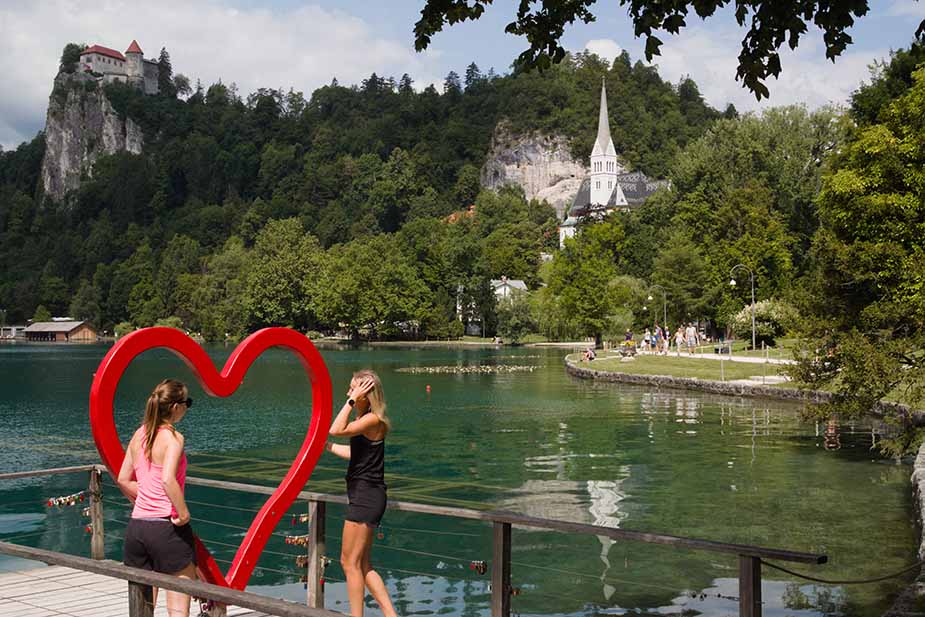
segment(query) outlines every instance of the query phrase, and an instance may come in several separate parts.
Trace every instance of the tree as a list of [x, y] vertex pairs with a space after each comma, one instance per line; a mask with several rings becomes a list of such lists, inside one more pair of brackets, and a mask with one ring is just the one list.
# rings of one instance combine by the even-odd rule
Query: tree
[[176, 97], [177, 91], [174, 85], [172, 67], [169, 54], [166, 48], [162, 47], [157, 64], [158, 82], [158, 86], [160, 94], [172, 98]]
[[73, 73], [77, 70], [80, 59], [80, 55], [86, 46], [82, 44], [68, 43], [63, 49], [59, 65], [59, 72], [66, 73]]
[[[833, 60], [853, 41], [847, 31], [869, 11], [869, 0], [846, 0], [834, 3], [817, 0], [735, 0], [737, 24], [750, 27], [743, 40], [736, 76], [759, 100], [770, 95], [764, 80], [781, 72], [778, 50], [785, 44], [795, 49], [811, 23], [823, 30], [826, 58]], [[505, 31], [516, 36], [525, 36], [530, 46], [515, 61], [516, 67], [544, 69], [565, 59], [566, 50], [560, 43], [567, 25], [577, 20], [588, 24], [596, 20], [590, 8], [596, 0], [573, 0], [566, 2], [543, 0], [539, 3], [521, 0], [515, 20], [506, 25]], [[645, 54], [648, 62], [658, 55], [662, 41], [654, 34], [661, 29], [675, 35], [685, 27], [691, 10], [702, 19], [710, 18], [721, 8], [728, 4], [730, 0], [687, 0], [668, 2], [661, 0], [620, 0], [620, 5], [627, 7], [636, 35], [645, 37]], [[492, 0], [427, 0], [414, 27], [415, 48], [420, 52], [428, 47], [434, 35], [448, 25], [480, 18]], [[916, 32], [917, 37], [925, 28], [924, 20]]]
[[[925, 68], [914, 71], [912, 87], [880, 112], [881, 123], [864, 128], [836, 157], [819, 193], [820, 225], [813, 242], [814, 271], [805, 283], [799, 308], [804, 317], [803, 334], [810, 339], [793, 373], [801, 382], [813, 388], [828, 387], [834, 391], [833, 401], [819, 407], [821, 414], [839, 413], [853, 418], [867, 413], [887, 395], [914, 408], [925, 402], [925, 235], [921, 234], [925, 213], [925, 82]], [[922, 430], [904, 430], [897, 439], [884, 442], [888, 449], [898, 454], [918, 445]], [[887, 411], [887, 416], [909, 427], [903, 413]]]
[[462, 91], [462, 87], [459, 76], [456, 72], [451, 70], [447, 75], [444, 81], [443, 92], [448, 95], [455, 96], [459, 95]]
[[464, 85], [467, 90], [472, 86], [481, 81], [483, 77], [476, 63], [472, 62], [467, 66], [464, 78]]
[[88, 280], [84, 279], [72, 300], [68, 312], [69, 316], [76, 320], [87, 321], [91, 323], [95, 328], [100, 328], [102, 324], [102, 318], [101, 295], [99, 290], [91, 283]]
[[31, 321], [34, 323], [41, 322], [48, 322], [52, 320], [52, 315], [50, 311], [43, 305], [39, 305], [36, 309], [33, 316]]
[[[185, 97], [191, 94], [193, 91], [188, 77], [178, 73], [173, 78], [173, 90], [177, 95]], [[197, 90], [201, 89], [201, 86], [197, 86]]]
[[[655, 259], [651, 281], [662, 286], [667, 294], [669, 322], [694, 321], [708, 314], [711, 297], [710, 291], [711, 279], [708, 265], [696, 244], [682, 235], [664, 246]], [[657, 298], [652, 305], [656, 315], [660, 314], [656, 309], [663, 301], [660, 290], [655, 289], [652, 293]]]
[[291, 218], [282, 220], [270, 220], [256, 238], [242, 300], [257, 326], [287, 326], [305, 329], [314, 325], [315, 284], [322, 269], [323, 253], [317, 239], [305, 233], [298, 219]]
[[497, 312], [498, 323], [497, 328], [497, 334], [511, 343], [517, 343], [526, 335], [535, 331], [536, 327], [533, 321], [530, 301], [527, 293], [515, 291], [510, 295], [498, 301]]

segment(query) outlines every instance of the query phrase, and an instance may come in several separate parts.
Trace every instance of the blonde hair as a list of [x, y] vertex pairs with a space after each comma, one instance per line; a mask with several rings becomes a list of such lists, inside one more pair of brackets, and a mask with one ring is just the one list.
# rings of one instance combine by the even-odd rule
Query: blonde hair
[[158, 384], [147, 399], [143, 423], [145, 430], [144, 454], [150, 461], [153, 446], [160, 426], [167, 424], [171, 414], [171, 406], [184, 401], [187, 397], [187, 388], [185, 384], [177, 380], [167, 379]]
[[353, 373], [352, 380], [361, 381], [367, 379], [373, 380], [374, 384], [373, 388], [366, 395], [369, 402], [370, 410], [377, 415], [385, 427], [387, 433], [391, 431], [392, 425], [386, 414], [386, 403], [380, 378], [372, 369], [364, 369]]

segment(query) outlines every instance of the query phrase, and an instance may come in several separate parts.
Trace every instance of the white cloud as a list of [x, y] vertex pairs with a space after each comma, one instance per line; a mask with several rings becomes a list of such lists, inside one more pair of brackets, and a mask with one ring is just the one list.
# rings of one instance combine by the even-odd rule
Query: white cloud
[[912, 17], [925, 18], [925, 3], [917, 0], [894, 0], [886, 11], [884, 15], [895, 17]]
[[186, 74], [194, 82], [198, 78], [207, 85], [220, 79], [227, 84], [235, 81], [242, 96], [260, 87], [293, 87], [309, 96], [314, 89], [331, 81], [335, 75], [342, 84], [356, 83], [373, 72], [386, 76], [409, 72], [418, 84], [439, 83], [438, 50], [417, 54], [406, 41], [391, 40], [378, 35], [375, 25], [342, 11], [307, 5], [290, 10], [238, 9], [221, 5], [217, 0], [198, 1], [166, 0], [155, 3], [137, 3], [126, 0], [96, 0], [89, 10], [86, 4], [64, 0], [16, 1], [0, 5], [0, 57], [4, 58], [3, 82], [0, 91], [0, 144], [7, 149], [33, 136], [44, 125], [47, 102], [62, 47], [68, 42], [96, 43], [123, 51], [136, 38], [147, 56], [156, 58], [162, 46], [169, 50], [174, 72]]
[[773, 106], [803, 103], [812, 109], [831, 103], [844, 104], [861, 83], [869, 79], [868, 66], [873, 60], [888, 56], [888, 50], [866, 50], [862, 52], [852, 52], [850, 47], [833, 63], [825, 58], [821, 32], [813, 27], [801, 38], [799, 48], [793, 52], [785, 46], [780, 52], [782, 69], [779, 78], [765, 80], [770, 92], [770, 98], [757, 102], [755, 96], [735, 79], [741, 42], [745, 32], [735, 26], [711, 24], [711, 29], [698, 25], [684, 29], [678, 36], [665, 37], [661, 55], [653, 59], [663, 78], [675, 82], [687, 75], [695, 80], [708, 103], [722, 110], [731, 101], [739, 111], [756, 110]]
[[593, 39], [586, 42], [585, 49], [607, 60], [612, 61], [620, 55], [624, 49], [612, 39]]

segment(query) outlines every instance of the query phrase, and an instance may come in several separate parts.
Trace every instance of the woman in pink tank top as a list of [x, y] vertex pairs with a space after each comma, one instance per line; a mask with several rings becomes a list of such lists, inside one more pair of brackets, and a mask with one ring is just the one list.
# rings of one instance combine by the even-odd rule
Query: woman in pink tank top
[[[184, 438], [173, 426], [182, 419], [192, 404], [187, 388], [181, 381], [164, 380], [154, 389], [147, 401], [143, 423], [135, 432], [128, 446], [118, 477], [118, 483], [122, 491], [135, 504], [126, 530], [124, 544], [124, 563], [130, 566], [192, 579], [196, 579], [196, 563], [193, 532], [189, 524], [190, 514], [184, 499], [184, 487], [187, 462], [184, 450]], [[185, 594], [167, 591], [167, 610], [171, 617], [189, 617], [190, 597]], [[155, 588], [154, 600], [156, 605], [157, 592]]]

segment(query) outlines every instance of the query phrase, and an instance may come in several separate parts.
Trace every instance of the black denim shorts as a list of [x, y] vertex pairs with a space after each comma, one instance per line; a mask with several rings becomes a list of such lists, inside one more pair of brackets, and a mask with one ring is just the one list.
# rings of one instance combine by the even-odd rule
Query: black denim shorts
[[175, 526], [168, 517], [160, 519], [130, 519], [126, 529], [124, 543], [124, 565], [169, 574], [174, 574], [181, 571], [191, 563], [196, 564], [194, 535], [190, 525]]

